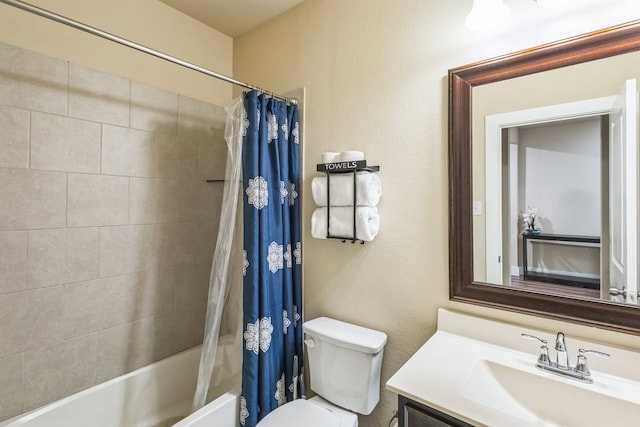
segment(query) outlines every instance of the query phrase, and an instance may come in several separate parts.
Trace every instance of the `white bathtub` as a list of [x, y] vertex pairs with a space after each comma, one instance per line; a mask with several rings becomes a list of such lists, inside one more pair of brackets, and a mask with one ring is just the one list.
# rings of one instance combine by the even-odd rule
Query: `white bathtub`
[[239, 378], [233, 378], [218, 390], [212, 390], [209, 394], [210, 403], [198, 411], [183, 419], [185, 415], [189, 414], [195, 389], [201, 348], [196, 347], [162, 360], [19, 416], [0, 423], [0, 427], [161, 427], [167, 427], [181, 419], [176, 425], [181, 427], [194, 426], [236, 427], [239, 402]]

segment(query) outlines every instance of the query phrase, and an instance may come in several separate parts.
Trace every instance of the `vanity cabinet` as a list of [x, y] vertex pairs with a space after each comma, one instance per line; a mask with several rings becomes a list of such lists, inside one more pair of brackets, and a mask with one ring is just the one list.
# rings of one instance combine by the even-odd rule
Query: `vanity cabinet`
[[474, 427], [474, 426], [444, 413], [400, 395], [398, 397], [398, 414], [399, 420], [398, 427]]

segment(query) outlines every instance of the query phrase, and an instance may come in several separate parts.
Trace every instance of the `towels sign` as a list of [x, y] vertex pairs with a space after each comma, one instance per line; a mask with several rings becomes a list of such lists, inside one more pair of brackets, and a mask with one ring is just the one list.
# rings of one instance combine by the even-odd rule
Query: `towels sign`
[[334, 172], [350, 171], [356, 169], [366, 168], [366, 160], [361, 160], [357, 161], [352, 161], [329, 163], [322, 163], [317, 165], [317, 172], [325, 172], [329, 171]]

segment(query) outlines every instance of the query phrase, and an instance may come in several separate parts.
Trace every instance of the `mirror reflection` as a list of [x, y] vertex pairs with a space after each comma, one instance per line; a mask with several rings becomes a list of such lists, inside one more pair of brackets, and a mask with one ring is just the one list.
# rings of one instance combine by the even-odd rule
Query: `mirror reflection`
[[636, 304], [638, 299], [638, 166], [638, 114], [637, 110], [638, 96], [636, 80], [640, 79], [640, 51], [474, 87], [472, 91], [473, 267], [473, 281], [535, 290], [587, 299], [599, 299]]

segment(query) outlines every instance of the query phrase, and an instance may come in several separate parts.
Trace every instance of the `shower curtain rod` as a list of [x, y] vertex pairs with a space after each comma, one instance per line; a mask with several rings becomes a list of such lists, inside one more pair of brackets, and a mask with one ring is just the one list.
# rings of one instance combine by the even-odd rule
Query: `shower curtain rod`
[[232, 84], [264, 93], [270, 96], [297, 106], [297, 100], [294, 98], [283, 97], [249, 84], [199, 66], [163, 53], [95, 28], [54, 13], [18, 0], [0, 0], [0, 2], [54, 21], [94, 35], [120, 44], [173, 63], [190, 69]]

